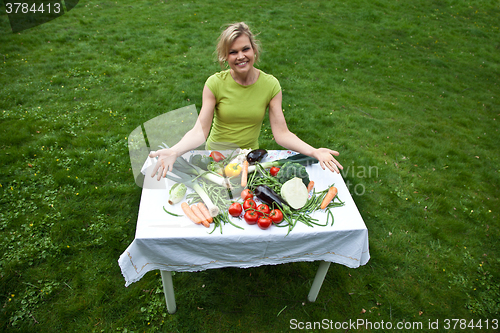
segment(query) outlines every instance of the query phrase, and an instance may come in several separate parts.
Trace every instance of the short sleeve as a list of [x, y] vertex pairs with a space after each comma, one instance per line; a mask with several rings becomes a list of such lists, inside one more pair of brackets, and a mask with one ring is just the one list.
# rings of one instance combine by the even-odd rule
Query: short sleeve
[[278, 79], [271, 75], [270, 76], [270, 85], [272, 86], [271, 93], [271, 99], [275, 97], [281, 90], [281, 87]]
[[218, 80], [219, 80], [215, 73], [206, 80], [205, 84], [211, 91], [214, 95], [215, 96], [217, 96], [218, 92]]

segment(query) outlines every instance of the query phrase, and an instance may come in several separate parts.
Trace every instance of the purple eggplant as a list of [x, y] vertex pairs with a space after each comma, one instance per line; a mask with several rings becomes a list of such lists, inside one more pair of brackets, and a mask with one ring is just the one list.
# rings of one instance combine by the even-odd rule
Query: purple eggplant
[[262, 201], [269, 205], [270, 207], [275, 206], [277, 206], [283, 210], [285, 207], [289, 207], [288, 203], [275, 192], [272, 189], [265, 185], [259, 185], [255, 187], [254, 191], [254, 195]]
[[247, 161], [251, 164], [256, 163], [254, 162], [259, 162], [266, 156], [268, 152], [266, 150], [262, 149], [251, 150], [247, 155]]

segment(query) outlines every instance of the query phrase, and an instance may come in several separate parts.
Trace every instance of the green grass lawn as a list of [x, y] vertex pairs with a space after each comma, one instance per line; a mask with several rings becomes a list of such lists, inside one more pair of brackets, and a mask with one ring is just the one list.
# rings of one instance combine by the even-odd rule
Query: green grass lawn
[[[300, 322], [366, 320], [373, 323], [422, 322], [425, 329], [438, 319], [440, 332], [447, 332], [445, 319], [461, 319], [454, 331], [495, 331], [492, 320], [500, 320], [500, 189], [499, 130], [500, 116], [500, 6], [498, 1], [326, 1], [91, 1], [82, 1], [68, 13], [48, 23], [13, 34], [4, 7], [0, 7], [0, 326], [2, 332], [284, 332], [292, 329], [291, 320]], [[163, 113], [191, 104], [201, 107], [201, 91], [208, 76], [220, 69], [214, 58], [215, 41], [224, 23], [246, 21], [258, 34], [264, 48], [259, 68], [278, 77], [282, 86], [285, 115], [290, 129], [313, 146], [326, 146], [339, 151], [345, 180], [369, 230], [371, 260], [357, 270], [332, 264], [315, 304], [305, 300], [319, 263], [299, 263], [244, 269], [222, 269], [191, 273], [174, 274], [178, 312], [171, 316], [166, 311], [159, 273], [152, 272], [126, 289], [117, 261], [134, 237], [141, 189], [135, 184], [128, 155], [127, 135], [142, 123]], [[261, 148], [278, 149], [266, 120], [260, 140]], [[347, 331], [365, 331], [361, 326]]]

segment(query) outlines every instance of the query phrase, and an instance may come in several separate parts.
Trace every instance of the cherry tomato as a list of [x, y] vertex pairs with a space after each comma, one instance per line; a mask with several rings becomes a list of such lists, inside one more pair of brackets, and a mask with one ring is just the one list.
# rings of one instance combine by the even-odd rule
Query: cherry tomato
[[270, 211], [268, 205], [264, 204], [260, 204], [257, 208], [257, 212], [259, 216], [259, 217], [264, 216], [265, 216], [269, 215]]
[[270, 172], [271, 176], [276, 176], [280, 169], [281, 168], [275, 167], [271, 167]]
[[250, 211], [246, 211], [244, 215], [244, 218], [247, 223], [251, 225], [256, 224], [259, 218], [258, 214], [254, 211], [252, 210], [248, 210]]
[[264, 216], [259, 218], [257, 223], [259, 227], [260, 228], [264, 230], [270, 227], [272, 223], [272, 220], [268, 217], [267, 217]]
[[279, 223], [283, 221], [283, 213], [278, 209], [274, 209], [270, 212], [269, 216], [273, 223], [279, 224]]
[[244, 201], [248, 199], [252, 199], [253, 198], [253, 194], [251, 190], [247, 189], [246, 189], [241, 192], [241, 197]]
[[239, 217], [243, 210], [241, 204], [235, 202], [231, 204], [228, 210], [230, 215], [234, 217]]
[[252, 199], [248, 199], [246, 200], [245, 200], [243, 204], [243, 208], [245, 211], [251, 208], [255, 209], [257, 205], [256, 204], [254, 200]]
[[212, 151], [210, 155], [208, 156], [212, 157], [212, 158], [215, 162], [219, 162], [225, 159], [224, 154], [223, 156], [220, 152], [216, 151]]

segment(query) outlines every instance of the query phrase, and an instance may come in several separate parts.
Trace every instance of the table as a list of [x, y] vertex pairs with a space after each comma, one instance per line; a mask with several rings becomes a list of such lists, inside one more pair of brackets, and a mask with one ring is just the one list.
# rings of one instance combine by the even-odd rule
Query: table
[[[193, 272], [216, 268], [231, 267], [243, 268], [303, 261], [307, 262], [321, 261], [319, 268], [308, 296], [309, 301], [314, 302], [318, 294], [331, 262], [355, 268], [367, 263], [370, 257], [369, 252], [368, 231], [341, 175], [323, 169], [316, 164], [306, 168], [318, 192], [333, 184], [338, 188], [338, 197], [345, 202], [344, 206], [332, 209], [335, 224], [324, 227], [317, 226], [313, 228], [300, 223], [287, 235], [288, 228], [280, 228], [273, 226], [266, 230], [262, 230], [256, 225], [248, 225], [245, 221], [234, 218], [232, 222], [243, 227], [242, 230], [228, 224], [224, 225], [222, 234], [217, 230], [211, 234], [209, 229], [191, 222], [185, 217], [174, 217], [164, 212], [163, 207], [174, 213], [183, 214], [179, 204], [172, 206], [168, 204], [168, 189], [174, 182], [164, 179], [159, 182], [150, 176], [151, 165], [147, 170], [141, 197], [135, 239], [123, 253], [118, 261], [127, 286], [139, 280], [149, 271], [160, 270], [162, 278], [168, 313], [175, 313], [176, 307], [171, 271]], [[272, 160], [288, 156], [295, 153], [288, 151], [270, 151], [267, 158]], [[316, 211], [311, 216], [321, 221], [326, 221], [326, 214], [321, 211]]]

